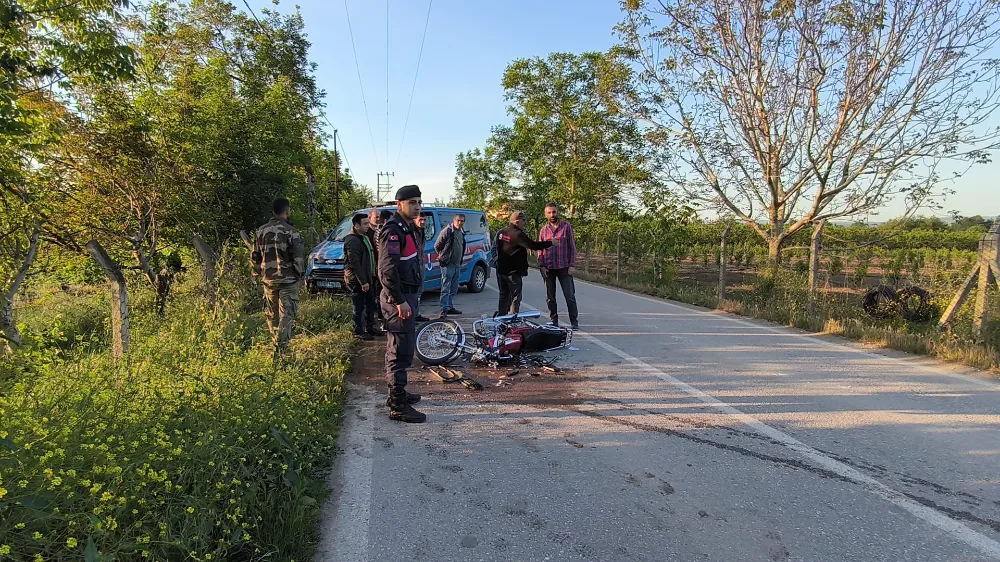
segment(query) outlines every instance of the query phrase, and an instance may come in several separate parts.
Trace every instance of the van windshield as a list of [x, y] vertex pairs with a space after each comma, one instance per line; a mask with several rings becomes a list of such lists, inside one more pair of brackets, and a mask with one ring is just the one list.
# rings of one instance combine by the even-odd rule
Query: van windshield
[[353, 224], [352, 223], [352, 216], [348, 216], [332, 231], [328, 237], [328, 240], [333, 241], [343, 241], [346, 236], [351, 232]]

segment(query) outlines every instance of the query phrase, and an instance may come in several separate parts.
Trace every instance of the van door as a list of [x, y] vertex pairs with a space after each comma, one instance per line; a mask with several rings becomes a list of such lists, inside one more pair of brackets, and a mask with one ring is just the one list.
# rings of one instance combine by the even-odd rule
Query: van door
[[424, 230], [425, 240], [425, 245], [423, 249], [423, 254], [424, 290], [440, 290], [441, 284], [441, 274], [436, 252], [434, 250], [434, 244], [439, 230], [436, 225], [434, 212], [423, 212], [422, 216], [426, 217]]

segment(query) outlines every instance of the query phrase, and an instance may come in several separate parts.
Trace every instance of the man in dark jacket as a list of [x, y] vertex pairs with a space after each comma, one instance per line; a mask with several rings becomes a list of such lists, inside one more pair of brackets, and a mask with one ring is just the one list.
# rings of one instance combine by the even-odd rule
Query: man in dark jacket
[[441, 270], [440, 317], [444, 318], [448, 315], [459, 315], [462, 313], [453, 307], [453, 303], [459, 287], [459, 277], [466, 250], [466, 243], [464, 233], [464, 225], [466, 218], [464, 214], [458, 214], [454, 217], [453, 222], [443, 229], [434, 244], [434, 248], [438, 255], [438, 260]]
[[352, 232], [344, 239], [345, 263], [344, 278], [352, 296], [354, 314], [353, 319], [355, 336], [363, 340], [372, 340], [377, 333], [375, 323], [376, 293], [375, 294], [374, 276], [376, 259], [373, 247], [367, 235], [370, 229], [369, 218], [361, 213], [352, 217]]
[[389, 394], [387, 401], [390, 419], [412, 423], [423, 423], [426, 419], [426, 415], [414, 409], [412, 405], [420, 400], [420, 396], [406, 392], [407, 378], [407, 369], [411, 366], [415, 348], [415, 320], [416, 298], [422, 279], [421, 257], [423, 253], [413, 229], [413, 221], [420, 213], [422, 204], [419, 186], [409, 185], [401, 188], [396, 193], [397, 211], [382, 227], [378, 236], [378, 273], [382, 286], [380, 302], [388, 334], [385, 362]]
[[417, 294], [417, 307], [414, 312], [415, 318], [417, 323], [422, 323], [429, 322], [429, 318], [423, 316], [420, 311], [420, 303], [424, 290], [424, 281], [423, 277], [428, 257], [424, 251], [426, 243], [426, 227], [427, 215], [420, 214], [414, 220], [414, 233], [417, 238], [417, 245], [420, 251], [421, 275], [421, 284]]
[[[385, 224], [394, 214], [390, 211], [385, 209], [381, 210], [373, 207], [369, 212], [369, 230], [368, 237], [375, 252], [376, 265], [379, 259], [378, 240], [379, 234], [382, 228]], [[382, 312], [381, 307], [376, 304], [376, 315], [378, 319], [379, 333], [374, 335], [382, 335], [382, 331], [385, 330], [385, 319]], [[374, 279], [376, 302], [381, 292], [381, 283], [376, 272]]]
[[525, 214], [520, 211], [515, 211], [510, 218], [510, 226], [501, 230], [498, 236], [497, 264], [496, 268], [500, 294], [498, 308], [498, 315], [518, 314], [522, 295], [523, 277], [527, 276], [528, 268], [527, 254], [528, 250], [536, 251], [552, 247], [553, 241], [533, 241], [522, 231], [526, 221]]

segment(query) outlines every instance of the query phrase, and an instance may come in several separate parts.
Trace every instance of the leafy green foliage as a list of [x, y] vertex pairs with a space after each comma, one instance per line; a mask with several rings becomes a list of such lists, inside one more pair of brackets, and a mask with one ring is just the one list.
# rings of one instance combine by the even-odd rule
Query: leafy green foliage
[[315, 536], [319, 502], [325, 491], [321, 474], [333, 453], [343, 376], [349, 366], [348, 306], [341, 300], [304, 301], [303, 322], [312, 331], [296, 336], [293, 362], [273, 367], [260, 312], [244, 314], [245, 300], [226, 300], [220, 317], [201, 307], [191, 284], [183, 304], [171, 308], [166, 322], [155, 317], [137, 323], [133, 360], [116, 367], [105, 354], [94, 355], [83, 349], [41, 348], [27, 362], [24, 356], [0, 366], [6, 389], [0, 399], [0, 510], [0, 542], [14, 560], [31, 559], [37, 554], [47, 560], [112, 559], [255, 559], [278, 556], [282, 559], [307, 559]]
[[616, 215], [629, 208], [624, 196], [655, 192], [651, 163], [642, 143], [642, 135], [635, 122], [619, 113], [608, 92], [624, 88], [631, 78], [628, 68], [603, 53], [582, 54], [554, 53], [545, 58], [519, 59], [509, 64], [502, 78], [512, 124], [495, 127], [484, 149], [460, 153], [456, 160], [456, 189], [458, 203], [495, 207], [504, 203], [513, 203], [533, 216], [540, 217], [546, 202], [559, 202], [567, 216], [589, 219], [599, 216]]

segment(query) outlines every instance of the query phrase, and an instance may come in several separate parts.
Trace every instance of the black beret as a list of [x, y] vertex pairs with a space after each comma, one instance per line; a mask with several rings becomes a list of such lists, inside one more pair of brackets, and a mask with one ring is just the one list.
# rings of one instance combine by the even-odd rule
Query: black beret
[[421, 193], [419, 187], [416, 185], [407, 185], [398, 189], [395, 196], [395, 201], [404, 201], [415, 198], [421, 197]]

